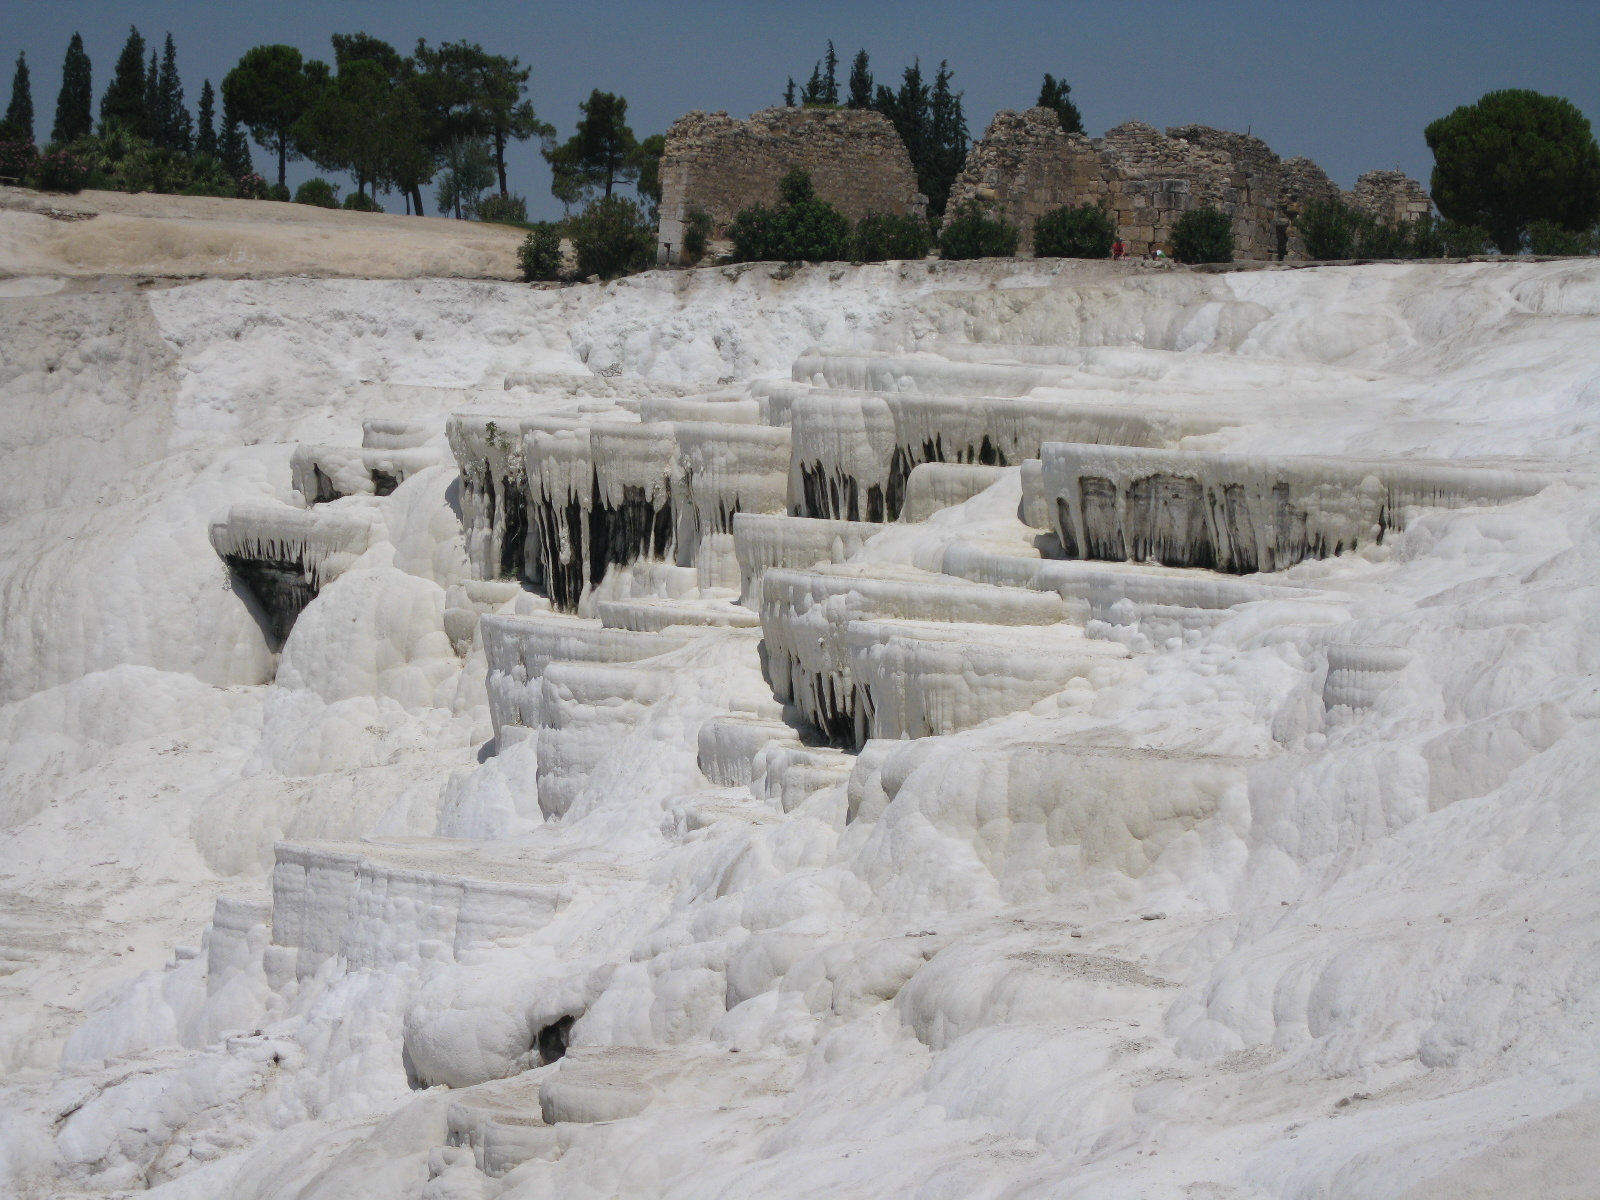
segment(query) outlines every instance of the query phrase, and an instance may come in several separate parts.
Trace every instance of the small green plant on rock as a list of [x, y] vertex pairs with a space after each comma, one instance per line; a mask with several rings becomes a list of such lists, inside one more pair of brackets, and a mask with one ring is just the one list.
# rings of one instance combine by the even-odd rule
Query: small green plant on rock
[[1231, 219], [1226, 213], [1216, 209], [1206, 208], [1191, 210], [1183, 214], [1173, 226], [1172, 240], [1174, 256], [1178, 261], [1191, 264], [1206, 263], [1227, 263], [1233, 261], [1235, 245]]

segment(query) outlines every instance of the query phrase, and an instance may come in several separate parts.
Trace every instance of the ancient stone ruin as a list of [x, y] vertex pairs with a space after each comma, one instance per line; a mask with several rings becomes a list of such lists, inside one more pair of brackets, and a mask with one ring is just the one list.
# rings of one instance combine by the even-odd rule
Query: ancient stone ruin
[[1306, 257], [1295, 222], [1309, 202], [1339, 198], [1383, 221], [1414, 219], [1432, 207], [1425, 189], [1399, 172], [1372, 172], [1361, 177], [1354, 192], [1345, 196], [1319, 166], [1307, 158], [1280, 159], [1260, 138], [1198, 125], [1177, 126], [1163, 133], [1141, 122], [1126, 122], [1097, 139], [1063, 131], [1053, 110], [1033, 107], [1025, 112], [1002, 110], [969, 152], [965, 168], [951, 192], [952, 207], [972, 202], [1022, 227], [1022, 248], [1031, 251], [1033, 222], [1058, 206], [1100, 203], [1110, 211], [1131, 254], [1142, 255], [1158, 247], [1170, 253], [1172, 228], [1181, 214], [1197, 208], [1218, 208], [1232, 216], [1237, 259], [1280, 260]]
[[778, 181], [796, 167], [809, 171], [817, 194], [854, 221], [870, 213], [924, 214], [927, 200], [919, 192], [910, 159], [891, 122], [873, 111], [778, 107], [756, 112], [744, 122], [722, 113], [693, 111], [678, 119], [668, 131], [661, 167], [662, 201], [660, 207], [659, 256], [663, 262], [681, 246], [688, 214], [699, 209], [711, 215], [714, 237], [721, 237], [738, 212], [757, 204], [774, 205], [778, 199]]

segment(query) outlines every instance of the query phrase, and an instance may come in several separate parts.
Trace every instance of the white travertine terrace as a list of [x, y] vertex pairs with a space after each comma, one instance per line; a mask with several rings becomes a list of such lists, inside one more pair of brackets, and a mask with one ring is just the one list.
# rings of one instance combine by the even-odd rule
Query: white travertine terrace
[[235, 504], [224, 521], [213, 523], [209, 530], [212, 548], [237, 574], [263, 610], [276, 647], [282, 645], [300, 612], [320, 591], [368, 550], [381, 517], [370, 508], [345, 506], [335, 509], [323, 506], [308, 511], [266, 501]]
[[740, 587], [740, 570], [732, 533], [735, 514], [783, 514], [786, 510], [788, 472], [791, 455], [790, 430], [754, 424], [681, 423], [675, 426], [678, 477], [681, 482], [683, 506], [678, 544], [679, 561], [697, 566], [701, 589]]
[[445, 457], [441, 451], [431, 448], [359, 448], [323, 445], [300, 445], [291, 457], [291, 474], [294, 489], [310, 504], [326, 503], [349, 495], [389, 495], [410, 476], [440, 463]]
[[[350, 1200], [869, 1196], [1550, 1197], [1587, 1194], [1600, 1133], [1597, 721], [1600, 491], [1594, 477], [1600, 268], [1503, 256], [1493, 262], [1219, 272], [1060, 261], [710, 268], [558, 289], [441, 281], [272, 280], [0, 297], [22, 370], [0, 381], [33, 441], [0, 472], [0, 862], [0, 1194]], [[309, 466], [357, 492], [302, 508], [285, 503]], [[384, 464], [433, 453], [444, 429], [454, 456], [380, 487]], [[363, 426], [362, 449], [284, 445], [289, 428], [335, 442]], [[75, 351], [88, 325], [111, 348], [91, 362]]]
[[1389, 530], [1403, 529], [1407, 508], [1450, 508], [1501, 503], [1533, 495], [1553, 481], [1542, 474], [1440, 462], [1351, 460], [1317, 456], [1273, 457], [1050, 443], [1041, 452], [1043, 487], [1055, 503], [1054, 528], [1067, 557], [1212, 568], [1233, 573], [1282, 570], [1308, 558], [1323, 558], [1382, 541]]

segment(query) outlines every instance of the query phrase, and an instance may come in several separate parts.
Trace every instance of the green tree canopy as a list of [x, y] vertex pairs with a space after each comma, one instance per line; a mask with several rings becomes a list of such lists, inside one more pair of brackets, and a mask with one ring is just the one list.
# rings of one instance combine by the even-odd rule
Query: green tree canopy
[[233, 102], [224, 93], [223, 104], [223, 117], [217, 138], [217, 155], [230, 176], [236, 180], [253, 173], [253, 165], [248, 140]]
[[19, 53], [13, 80], [10, 100], [4, 121], [15, 125], [26, 132], [29, 142], [34, 138], [34, 113], [29, 72], [24, 53]]
[[1070, 99], [1071, 87], [1064, 79], [1058, 80], [1051, 74], [1045, 73], [1036, 106], [1049, 108], [1055, 111], [1064, 131], [1070, 133], [1084, 133], [1081, 115], [1075, 103]]
[[58, 143], [70, 142], [90, 134], [92, 127], [92, 93], [91, 62], [84, 49], [81, 34], [74, 33], [65, 56], [62, 85], [58, 96], [51, 140]]
[[554, 128], [538, 118], [530, 102], [524, 99], [531, 68], [522, 67], [518, 58], [489, 54], [480, 45], [464, 42], [444, 43], [434, 50], [419, 40], [415, 62], [428, 79], [430, 99], [441, 116], [441, 133], [447, 141], [463, 137], [483, 139], [488, 143], [502, 197], [508, 195], [505, 154], [508, 143], [538, 137], [547, 141], [554, 136]]
[[1432, 197], [1441, 214], [1449, 220], [1486, 229], [1502, 253], [1517, 253], [1528, 225], [1543, 219], [1571, 231], [1586, 229], [1600, 216], [1600, 154], [1588, 120], [1569, 101], [1528, 90], [1505, 90], [1485, 94], [1476, 104], [1462, 107], [1427, 126], [1424, 136], [1437, 161], [1431, 176]]
[[130, 28], [130, 34], [116, 62], [112, 81], [102, 99], [100, 107], [100, 117], [102, 124], [113, 121], [122, 123], [143, 137], [146, 127], [146, 78], [144, 58], [144, 40], [135, 26]]
[[293, 128], [293, 138], [303, 153], [324, 170], [349, 172], [355, 179], [358, 193], [365, 194], [367, 187], [389, 182], [390, 141], [391, 137], [390, 110], [394, 89], [391, 78], [379, 62], [368, 59], [348, 59]]
[[249, 50], [223, 80], [223, 97], [260, 146], [276, 154], [278, 161], [278, 183], [284, 187], [287, 161], [301, 156], [294, 140], [294, 127], [312, 106], [329, 78], [327, 65], [316, 60], [304, 61], [298, 49], [284, 45], [263, 45]]
[[637, 143], [633, 157], [636, 168], [635, 189], [643, 203], [648, 217], [654, 223], [658, 218], [658, 212], [662, 194], [660, 175], [660, 163], [664, 154], [665, 138], [664, 134], [653, 134]]
[[565, 203], [570, 203], [566, 196], [597, 190], [609, 198], [617, 182], [634, 182], [639, 175], [638, 144], [626, 121], [627, 103], [625, 98], [595, 89], [579, 106], [584, 116], [578, 123], [575, 135], [561, 146], [548, 145], [544, 153], [553, 173], [552, 192]]

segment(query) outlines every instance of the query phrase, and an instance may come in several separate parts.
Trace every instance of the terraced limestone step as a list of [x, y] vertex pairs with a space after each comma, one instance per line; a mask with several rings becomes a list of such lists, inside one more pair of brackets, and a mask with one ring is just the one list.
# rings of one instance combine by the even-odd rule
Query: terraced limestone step
[[1054, 530], [1067, 557], [1210, 568], [1234, 574], [1280, 571], [1308, 558], [1324, 558], [1383, 540], [1387, 532], [1404, 527], [1407, 508], [1494, 505], [1533, 495], [1553, 480], [1536, 473], [1442, 462], [1361, 460], [1312, 456], [1279, 457], [1174, 451], [1116, 446], [1051, 443], [1041, 452], [1043, 488], [1052, 502]]
[[761, 582], [767, 570], [773, 568], [807, 568], [833, 563], [843, 563], [861, 551], [868, 539], [884, 529], [883, 524], [739, 513], [732, 520], [735, 549], [740, 569], [740, 603], [752, 609], [758, 609], [761, 601]]
[[355, 502], [337, 507], [321, 506], [308, 510], [262, 501], [234, 505], [225, 520], [211, 524], [209, 532], [211, 544], [258, 607], [269, 645], [275, 651], [282, 647], [301, 612], [327, 583], [332, 581], [369, 548], [379, 516], [375, 510]]
[[1176, 446], [1186, 437], [1213, 432], [1232, 422], [1220, 417], [1032, 398], [954, 398], [913, 394], [842, 393], [823, 390], [793, 397], [789, 412], [794, 436], [789, 488], [790, 511], [798, 515], [836, 519], [895, 520], [904, 506], [908, 474], [919, 464], [933, 462], [1013, 467], [1039, 456], [1045, 442], [1100, 443], [1155, 447]]
[[425, 942], [454, 957], [473, 945], [524, 935], [543, 927], [572, 898], [571, 864], [546, 865], [531, 852], [495, 843], [456, 842], [442, 839], [396, 838], [349, 843], [323, 842], [279, 843], [275, 846], [269, 979], [276, 973], [278, 983], [310, 977], [325, 962], [337, 955], [350, 969], [385, 968], [418, 962]]
[[350, 495], [388, 496], [409, 477], [443, 462], [446, 457], [442, 451], [431, 447], [397, 449], [316, 445], [300, 445], [291, 456], [292, 487], [310, 504], [322, 504]]
[[686, 645], [696, 635], [687, 628], [665, 632], [606, 627], [601, 621], [558, 614], [522, 616], [495, 614], [482, 616], [479, 627], [488, 666], [487, 688], [491, 715], [499, 749], [533, 735], [543, 722], [541, 678], [553, 662], [608, 664], [629, 663], [651, 658]]
[[836, 746], [859, 746], [868, 738], [866, 712], [860, 704], [851, 667], [849, 629], [852, 622], [880, 618], [990, 626], [1054, 626], [1067, 619], [1069, 609], [1054, 593], [995, 586], [888, 564], [849, 564], [808, 570], [770, 568], [763, 577], [761, 615], [767, 667], [776, 700], [793, 705]]

